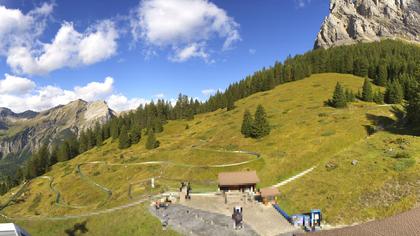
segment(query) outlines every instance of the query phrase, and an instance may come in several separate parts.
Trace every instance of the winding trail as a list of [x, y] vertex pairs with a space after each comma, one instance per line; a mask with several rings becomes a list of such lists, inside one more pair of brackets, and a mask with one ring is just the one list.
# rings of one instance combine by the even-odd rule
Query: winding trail
[[[197, 165], [185, 164], [168, 161], [150, 161], [135, 163], [109, 163], [102, 161], [86, 162], [77, 165], [75, 169], [80, 178], [85, 180], [106, 193], [107, 197], [104, 201], [109, 200], [113, 193], [110, 189], [94, 181], [82, 172], [81, 167], [85, 165], [96, 165], [119, 166], [134, 166], [157, 165], [168, 165], [187, 168], [221, 168], [239, 166], [251, 163], [259, 160], [262, 158], [260, 154], [255, 152], [241, 150], [235, 151], [216, 150], [197, 148], [193, 146], [192, 148], [199, 150], [227, 153], [247, 154], [256, 157], [253, 159], [236, 163], [212, 165]], [[0, 216], [10, 220], [24, 220], [28, 221], [39, 220], [65, 220], [99, 215], [109, 213], [139, 205], [147, 201], [164, 196], [166, 194], [159, 194], [157, 195], [145, 197], [133, 202], [116, 207], [96, 211], [74, 215], [70, 215], [47, 217], [43, 216], [25, 217], [11, 217], [0, 213]], [[60, 192], [54, 187], [54, 178], [50, 176], [40, 176], [39, 179], [45, 179], [49, 180], [49, 187], [56, 195], [55, 204], [62, 207], [77, 208], [85, 208], [90, 206], [78, 206], [62, 203]], [[26, 189], [31, 181], [27, 181], [22, 186], [4, 205], [0, 206], [0, 211], [7, 207], [21, 195]], [[140, 181], [140, 183], [152, 179], [150, 178], [161, 179], [165, 179], [161, 176], [157, 176], [146, 179]], [[129, 198], [132, 199], [131, 194], [129, 191]], [[130, 186], [137, 183], [130, 183]]]

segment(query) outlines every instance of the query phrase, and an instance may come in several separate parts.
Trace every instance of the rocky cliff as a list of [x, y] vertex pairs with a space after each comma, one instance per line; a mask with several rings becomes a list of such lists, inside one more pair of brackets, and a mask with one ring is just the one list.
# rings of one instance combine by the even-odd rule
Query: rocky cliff
[[24, 157], [33, 150], [37, 149], [44, 143], [51, 144], [60, 140], [71, 134], [77, 134], [82, 130], [94, 126], [96, 122], [102, 123], [106, 122], [115, 116], [115, 112], [110, 109], [105, 102], [101, 101], [90, 103], [81, 100], [77, 100], [66, 105], [53, 108], [49, 110], [38, 113], [30, 111], [22, 113], [15, 113], [6, 108], [0, 108], [0, 159], [7, 156], [20, 157]]
[[330, 13], [324, 21], [319, 33], [318, 33], [314, 47], [317, 48], [326, 48], [334, 46], [350, 44], [357, 42], [366, 42], [377, 41], [383, 38], [402, 39], [410, 41], [420, 42], [420, 0], [331, 0], [330, 5]]

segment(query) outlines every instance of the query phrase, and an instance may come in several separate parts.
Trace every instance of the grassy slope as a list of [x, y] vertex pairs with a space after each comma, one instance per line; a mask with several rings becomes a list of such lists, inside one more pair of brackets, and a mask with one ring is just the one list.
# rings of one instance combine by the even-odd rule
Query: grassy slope
[[[65, 203], [86, 207], [79, 209], [54, 206], [55, 196], [48, 187], [48, 179], [37, 179], [32, 182], [30, 189], [20, 203], [5, 209], [5, 213], [12, 216], [58, 216], [66, 214], [76, 214], [116, 206], [130, 202], [127, 192], [129, 184], [162, 173], [168, 178], [198, 181], [215, 180], [218, 172], [230, 170], [257, 169], [261, 180], [260, 187], [273, 184], [315, 165], [319, 166], [311, 174], [280, 189], [284, 193], [281, 202], [291, 214], [314, 208], [321, 208], [326, 214], [326, 219], [331, 223], [350, 222], [381, 216], [383, 209], [377, 206], [360, 211], [363, 207], [359, 200], [367, 198], [374, 205], [374, 200], [366, 196], [366, 190], [380, 189], [394, 178], [418, 179], [417, 166], [403, 172], [397, 172], [392, 169], [395, 160], [380, 156], [387, 144], [382, 140], [389, 137], [393, 139], [398, 136], [387, 132], [382, 132], [367, 139], [367, 133], [365, 127], [373, 122], [368, 114], [375, 116], [394, 117], [389, 107], [360, 102], [353, 104], [347, 109], [339, 110], [323, 106], [323, 102], [330, 97], [337, 81], [356, 92], [362, 85], [363, 79], [351, 75], [329, 74], [319, 74], [303, 80], [279, 86], [271, 91], [256, 94], [236, 103], [237, 108], [229, 112], [222, 110], [197, 116], [193, 121], [172, 121], [167, 124], [164, 132], [157, 136], [162, 145], [158, 150], [148, 151], [144, 148], [145, 137], [139, 144], [125, 150], [118, 150], [117, 145], [109, 140], [103, 147], [93, 149], [68, 162], [55, 165], [47, 175], [55, 177], [55, 188], [61, 192]], [[150, 160], [168, 160], [179, 163], [200, 164], [215, 164], [232, 163], [253, 158], [245, 155], [221, 153], [209, 150], [240, 150], [259, 151], [264, 159], [243, 166], [217, 169], [176, 167], [172, 166], [126, 166], [86, 165], [82, 167], [83, 172], [99, 183], [113, 190], [113, 196], [106, 202], [107, 196], [104, 192], [79, 177], [74, 170], [77, 164], [90, 161], [105, 161], [109, 163], [133, 163]], [[264, 104], [273, 129], [269, 136], [260, 140], [244, 139], [240, 133], [240, 129], [243, 111], [249, 108], [253, 113], [258, 104]], [[405, 209], [414, 204], [415, 200], [413, 196], [402, 199], [392, 199], [390, 210], [385, 210], [388, 214]], [[197, 191], [215, 190], [215, 185], [196, 184], [192, 188]], [[415, 153], [419, 141], [415, 137], [403, 136], [410, 140], [409, 151]], [[338, 168], [332, 171], [326, 171], [324, 165], [331, 160], [337, 162]], [[132, 192], [139, 195], [145, 192], [142, 186], [136, 185]], [[161, 185], [178, 186], [178, 181], [157, 182]], [[152, 229], [157, 226], [146, 219], [142, 221]], [[21, 223], [29, 229], [37, 228], [36, 224]], [[355, 167], [348, 163], [357, 158], [360, 163]], [[2, 203], [11, 193], [0, 198]], [[205, 150], [191, 148], [197, 145]], [[96, 217], [92, 217], [92, 221], [101, 220]], [[185, 128], [188, 123], [189, 129]]]

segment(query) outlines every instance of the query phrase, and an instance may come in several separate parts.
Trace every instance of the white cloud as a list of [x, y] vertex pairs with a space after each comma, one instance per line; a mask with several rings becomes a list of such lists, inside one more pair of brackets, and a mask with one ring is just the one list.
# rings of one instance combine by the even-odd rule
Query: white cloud
[[119, 94], [115, 95], [113, 93], [107, 100], [107, 102], [110, 108], [117, 111], [123, 111], [135, 109], [141, 104], [144, 104], [149, 102], [148, 100], [140, 98], [135, 98], [129, 99], [123, 95]]
[[52, 40], [48, 43], [41, 42], [40, 38], [44, 31], [47, 25], [47, 20], [53, 11], [54, 5], [46, 3], [32, 10], [25, 14], [19, 9], [9, 9], [0, 5], [0, 55], [5, 57], [8, 64], [16, 73], [25, 74], [46, 74], [52, 71], [66, 67], [74, 67], [93, 64], [109, 58], [115, 54], [117, 50], [117, 40], [119, 36], [113, 21], [109, 20], [100, 21], [89, 27], [83, 32], [76, 31], [71, 22], [64, 22]]
[[0, 80], [0, 95], [3, 94], [13, 94], [17, 95], [21, 94], [25, 94], [34, 89], [36, 86], [34, 82], [28, 79], [7, 74], [5, 74], [5, 78], [4, 80]]
[[212, 89], [205, 89], [201, 91], [204, 96], [208, 97], [216, 93], [218, 90]]
[[27, 74], [45, 74], [64, 67], [74, 67], [82, 65], [89, 65], [107, 59], [116, 53], [117, 49], [117, 42], [118, 34], [113, 23], [109, 20], [105, 20], [90, 28], [83, 34], [75, 30], [72, 23], [65, 22], [58, 31], [51, 43], [42, 44], [40, 48], [19, 45], [10, 47], [7, 57], [7, 63], [17, 72]]
[[297, 7], [301, 8], [305, 7], [312, 2], [310, 1], [312, 0], [294, 0], [296, 5], [297, 5]]
[[92, 82], [82, 86], [77, 86], [70, 90], [63, 89], [59, 87], [50, 85], [42, 87], [37, 87], [35, 83], [28, 79], [6, 74], [4, 79], [0, 81], [0, 107], [7, 107], [16, 112], [22, 112], [26, 110], [42, 111], [59, 105], [64, 105], [70, 102], [78, 99], [82, 99], [89, 102], [100, 100], [104, 100], [107, 101], [110, 108], [119, 111], [137, 108], [141, 104], [147, 102], [145, 99], [139, 98], [134, 98], [130, 99], [120, 94], [115, 94], [113, 89], [114, 81], [113, 77], [106, 77], [103, 82]]
[[158, 99], [162, 99], [166, 97], [165, 96], [163, 93], [158, 93], [160, 94], [155, 94], [154, 97]]
[[205, 47], [204, 46], [194, 43], [184, 48], [175, 50], [175, 55], [171, 56], [170, 59], [171, 60], [175, 62], [182, 62], [186, 61], [191, 58], [196, 57], [204, 59], [207, 63], [209, 57], [208, 53], [205, 51]]
[[143, 0], [135, 12], [131, 20], [132, 34], [136, 40], [143, 39], [149, 46], [154, 47], [163, 48], [168, 47], [174, 51], [174, 55], [169, 58], [178, 61], [184, 61], [194, 57], [199, 57], [207, 60], [209, 55], [206, 42], [212, 39], [217, 38], [223, 40], [222, 50], [226, 50], [232, 47], [233, 44], [241, 39], [238, 31], [239, 25], [232, 18], [227, 15], [226, 11], [218, 7], [207, 0], [179, 0], [175, 1], [161, 0]]
[[20, 10], [16, 9], [9, 9], [4, 6], [0, 6], [0, 53], [4, 55], [12, 45], [26, 45], [32, 43], [34, 39], [40, 36], [44, 30], [46, 23], [46, 19], [51, 13], [53, 9], [53, 4], [44, 3], [43, 5], [30, 11], [26, 14], [23, 14]]

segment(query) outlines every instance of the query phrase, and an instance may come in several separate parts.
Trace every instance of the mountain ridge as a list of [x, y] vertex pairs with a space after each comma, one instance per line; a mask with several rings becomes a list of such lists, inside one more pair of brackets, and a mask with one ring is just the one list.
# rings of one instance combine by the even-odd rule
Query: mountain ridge
[[27, 111], [20, 113], [16, 113], [8, 108], [0, 108], [0, 136], [0, 160], [8, 156], [12, 156], [21, 158], [25, 158], [27, 154], [39, 148], [44, 143], [49, 143], [50, 147], [57, 141], [71, 134], [78, 135], [80, 131], [93, 127], [98, 122], [102, 125], [117, 115], [117, 113], [108, 107], [105, 101], [88, 102], [79, 99], [64, 105], [60, 105], [44, 111], [39, 112]]

